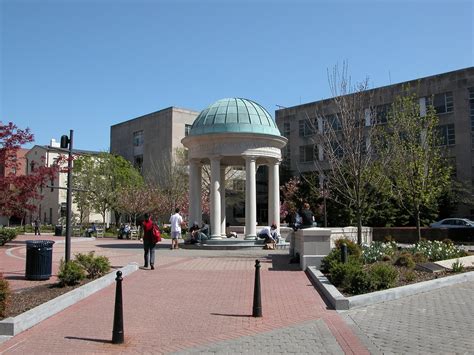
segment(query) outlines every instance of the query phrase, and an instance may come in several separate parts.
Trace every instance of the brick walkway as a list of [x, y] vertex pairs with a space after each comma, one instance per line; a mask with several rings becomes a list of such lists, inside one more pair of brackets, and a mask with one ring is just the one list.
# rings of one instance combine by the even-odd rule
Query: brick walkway
[[[123, 281], [125, 345], [111, 345], [115, 288], [112, 286], [102, 290], [0, 345], [0, 353], [109, 353], [114, 352], [137, 353], [158, 353], [195, 352], [210, 346], [218, 346], [223, 341], [236, 341], [252, 346], [236, 345], [231, 349], [263, 353], [278, 352], [288, 352], [291, 348], [300, 353], [368, 353], [366, 348], [339, 314], [328, 309], [304, 272], [298, 271], [288, 263], [287, 251], [275, 251], [270, 257], [262, 250], [244, 252], [240, 251], [205, 252], [197, 250], [169, 250], [163, 243], [157, 251], [157, 270], [138, 270]], [[142, 250], [138, 241], [99, 240], [72, 243], [73, 252], [95, 250], [110, 257], [113, 264], [119, 266], [124, 265], [131, 261], [142, 263]], [[251, 318], [253, 297], [254, 267], [256, 256], [261, 260], [262, 300], [263, 318]], [[16, 263], [16, 275], [21, 275], [21, 259], [9, 256], [13, 260], [6, 263]], [[59, 245], [55, 244], [55, 263], [64, 251]], [[10, 280], [19, 288], [25, 287], [25, 282], [18, 276], [18, 280]], [[304, 334], [291, 341], [291, 333]], [[261, 345], [261, 339], [266, 339], [271, 347]], [[16, 256], [21, 256], [21, 247], [12, 253]], [[6, 264], [1, 263], [5, 274], [9, 275]]]
[[[272, 251], [270, 255], [264, 250], [229, 251], [169, 250], [169, 241], [163, 241], [157, 250], [157, 270], [138, 270], [123, 281], [125, 345], [111, 345], [115, 288], [112, 286], [102, 290], [0, 345], [0, 354], [68, 354], [102, 354], [120, 352], [124, 353], [231, 354], [245, 353], [260, 354], [286, 353], [311, 354], [406, 354], [447, 353], [474, 354], [474, 338], [471, 333], [474, 326], [474, 282], [468, 282], [393, 301], [377, 304], [340, 313], [327, 309], [326, 305], [305, 274], [288, 262], [287, 250]], [[72, 253], [94, 251], [98, 254], [107, 255], [114, 266], [119, 267], [135, 261], [142, 265], [142, 245], [137, 241], [107, 239], [89, 240], [73, 239]], [[24, 280], [25, 252], [24, 241], [33, 236], [22, 236], [7, 246], [0, 248], [0, 271], [4, 272], [15, 291], [41, 282]], [[262, 300], [263, 318], [251, 318], [253, 297], [254, 267], [256, 257], [261, 260]], [[53, 274], [64, 252], [63, 238], [50, 237], [59, 242], [54, 245], [53, 262]], [[47, 282], [54, 282], [54, 276]]]

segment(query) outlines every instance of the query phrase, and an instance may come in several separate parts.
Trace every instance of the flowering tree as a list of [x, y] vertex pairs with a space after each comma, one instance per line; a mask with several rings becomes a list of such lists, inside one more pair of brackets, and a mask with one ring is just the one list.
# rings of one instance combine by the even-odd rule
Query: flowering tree
[[23, 129], [19, 129], [12, 121], [4, 125], [0, 120], [0, 214], [5, 216], [9, 219], [14, 216], [20, 217], [22, 221], [28, 212], [34, 212], [36, 208], [35, 200], [39, 200], [43, 197], [40, 192], [40, 187], [44, 186], [47, 182], [53, 180], [59, 171], [58, 163], [51, 167], [39, 166], [27, 175], [17, 173], [20, 167], [20, 162], [18, 158], [18, 152], [22, 145], [34, 141], [34, 137], [29, 128]]

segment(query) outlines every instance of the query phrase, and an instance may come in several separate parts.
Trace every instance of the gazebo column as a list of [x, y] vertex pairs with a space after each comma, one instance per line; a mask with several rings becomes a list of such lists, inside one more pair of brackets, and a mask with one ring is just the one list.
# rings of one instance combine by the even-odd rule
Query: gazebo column
[[210, 198], [211, 206], [210, 216], [211, 220], [211, 239], [221, 239], [221, 193], [220, 170], [220, 157], [213, 157], [210, 159], [211, 163], [211, 200]]
[[189, 226], [191, 226], [195, 221], [201, 224], [202, 217], [201, 194], [201, 181], [202, 177], [201, 166], [200, 161], [193, 159], [188, 163], [190, 164], [189, 173], [190, 200], [189, 213]]
[[226, 237], [226, 216], [225, 185], [225, 175], [226, 167], [221, 165], [220, 170], [220, 186], [221, 208], [221, 235], [222, 237]]
[[276, 160], [271, 162], [268, 166], [269, 175], [268, 206], [268, 220], [270, 226], [274, 222], [279, 229], [280, 223], [280, 200], [279, 177], [279, 162]]
[[246, 223], [245, 224], [245, 239], [256, 239], [256, 157], [252, 156], [245, 157], [246, 165], [246, 187], [245, 191], [246, 195], [245, 216]]

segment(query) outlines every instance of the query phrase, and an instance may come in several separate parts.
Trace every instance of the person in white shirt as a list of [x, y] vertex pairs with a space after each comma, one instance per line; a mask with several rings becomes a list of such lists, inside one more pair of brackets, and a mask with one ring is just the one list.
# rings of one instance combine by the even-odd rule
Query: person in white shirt
[[273, 244], [277, 242], [279, 238], [279, 234], [277, 230], [277, 228], [275, 224], [273, 224], [269, 227], [263, 227], [258, 234], [258, 238], [263, 239], [265, 239], [265, 244], [272, 243], [274, 243]]
[[171, 231], [171, 236], [172, 242], [171, 249], [179, 249], [178, 244], [179, 239], [181, 235], [181, 226], [183, 222], [183, 217], [179, 214], [180, 210], [181, 209], [177, 208], [175, 210], [175, 214], [174, 214], [170, 217]]

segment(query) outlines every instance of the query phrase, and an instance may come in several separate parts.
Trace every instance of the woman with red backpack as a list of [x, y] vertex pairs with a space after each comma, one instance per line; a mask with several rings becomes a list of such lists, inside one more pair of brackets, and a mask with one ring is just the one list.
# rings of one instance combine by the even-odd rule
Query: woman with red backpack
[[158, 228], [154, 224], [149, 214], [145, 214], [145, 220], [142, 222], [143, 232], [144, 260], [144, 268], [148, 268], [148, 265], [150, 265], [151, 270], [154, 270], [155, 255], [155, 251], [154, 249], [159, 237], [160, 236], [156, 237], [156, 232], [153, 231]]

